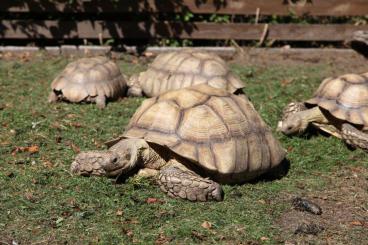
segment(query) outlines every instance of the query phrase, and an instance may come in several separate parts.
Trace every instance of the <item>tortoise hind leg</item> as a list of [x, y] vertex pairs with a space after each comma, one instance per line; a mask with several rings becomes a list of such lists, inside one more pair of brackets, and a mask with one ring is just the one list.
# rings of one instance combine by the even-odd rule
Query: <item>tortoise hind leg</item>
[[191, 171], [181, 164], [172, 159], [166, 168], [161, 170], [158, 178], [158, 182], [162, 191], [163, 191], [172, 197], [178, 197], [192, 201], [222, 201], [224, 196], [222, 188], [219, 184], [211, 180], [202, 177], [198, 175]]
[[341, 131], [341, 135], [347, 144], [364, 149], [364, 150], [368, 150], [368, 134], [364, 133], [356, 128], [350, 124], [346, 123], [345, 122], [342, 126]]

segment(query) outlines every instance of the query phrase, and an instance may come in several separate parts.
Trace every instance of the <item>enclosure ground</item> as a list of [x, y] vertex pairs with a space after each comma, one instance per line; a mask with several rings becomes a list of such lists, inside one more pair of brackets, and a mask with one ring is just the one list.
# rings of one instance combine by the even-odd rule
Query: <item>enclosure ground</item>
[[[41, 54], [0, 60], [0, 187], [0, 244], [10, 244], [14, 241], [23, 244], [56, 244], [63, 243], [74, 244], [78, 241], [94, 244], [165, 243], [184, 244], [193, 243], [218, 244], [368, 244], [368, 218], [368, 167], [367, 154], [361, 150], [349, 150], [341, 140], [315, 132], [299, 137], [289, 138], [275, 132], [276, 136], [288, 151], [290, 168], [286, 176], [272, 181], [265, 179], [244, 185], [224, 186], [225, 198], [224, 202], [196, 203], [169, 198], [163, 194], [153, 180], [132, 178], [123, 184], [114, 184], [112, 180], [104, 178], [87, 178], [70, 176], [68, 169], [73, 158], [79, 151], [105, 148], [103, 142], [120, 134], [143, 98], [126, 98], [108, 104], [106, 110], [99, 110], [95, 105], [89, 104], [78, 105], [65, 103], [47, 104], [50, 81], [63, 69], [69, 60], [64, 57], [49, 57]], [[361, 57], [353, 55], [349, 58], [342, 58], [337, 55], [324, 56], [311, 59], [305, 56], [259, 55], [249, 57], [246, 53], [231, 61], [231, 68], [246, 84], [245, 91], [267, 123], [274, 129], [284, 106], [290, 101], [306, 99], [311, 96], [323, 78], [350, 72], [368, 72], [368, 62]], [[141, 71], [147, 66], [150, 59], [124, 55], [118, 63], [124, 73], [128, 75]], [[296, 196], [305, 197], [322, 206], [323, 214], [318, 216], [294, 210], [290, 200]], [[303, 223], [314, 223], [324, 228], [318, 235], [294, 234], [297, 227]]]

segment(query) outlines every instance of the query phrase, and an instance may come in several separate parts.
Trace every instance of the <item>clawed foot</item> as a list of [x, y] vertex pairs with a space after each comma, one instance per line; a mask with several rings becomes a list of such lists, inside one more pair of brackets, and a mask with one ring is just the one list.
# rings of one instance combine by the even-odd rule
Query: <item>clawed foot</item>
[[175, 166], [171, 166], [161, 171], [158, 178], [158, 182], [162, 191], [163, 191], [172, 197], [178, 197], [192, 201], [222, 201], [224, 196], [222, 188], [219, 184], [209, 179], [203, 178], [190, 171], [185, 171]]

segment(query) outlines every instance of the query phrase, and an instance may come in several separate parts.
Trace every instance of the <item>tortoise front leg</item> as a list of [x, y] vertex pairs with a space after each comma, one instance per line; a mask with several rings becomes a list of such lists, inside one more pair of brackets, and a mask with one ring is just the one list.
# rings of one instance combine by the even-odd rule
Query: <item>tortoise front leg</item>
[[192, 201], [208, 201], [212, 200], [217, 201], [223, 201], [223, 191], [221, 186], [217, 183], [209, 179], [204, 178], [196, 174], [174, 160], [171, 160], [168, 164], [168, 166], [161, 170], [158, 178], [158, 182], [162, 191], [163, 191], [172, 197], [178, 197]]
[[364, 150], [368, 150], [368, 134], [364, 133], [356, 128], [350, 124], [346, 123], [345, 122], [342, 126], [341, 131], [342, 138], [344, 139], [347, 144], [364, 149]]
[[106, 107], [106, 99], [105, 95], [98, 95], [96, 98], [96, 103], [98, 108], [102, 109]]

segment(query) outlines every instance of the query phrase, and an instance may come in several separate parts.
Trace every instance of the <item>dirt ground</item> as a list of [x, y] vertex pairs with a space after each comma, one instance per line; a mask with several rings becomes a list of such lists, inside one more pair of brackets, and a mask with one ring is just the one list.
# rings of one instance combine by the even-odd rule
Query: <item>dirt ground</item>
[[[368, 169], [361, 167], [344, 167], [338, 172], [328, 175], [321, 176], [327, 182], [324, 190], [319, 191], [304, 189], [302, 182], [298, 186], [300, 190], [299, 195], [309, 200], [318, 205], [322, 208], [322, 215], [316, 215], [306, 212], [296, 210], [292, 207], [280, 217], [281, 218], [274, 223], [284, 231], [280, 236], [288, 244], [301, 244], [310, 243], [314, 244], [318, 242], [325, 244], [346, 244], [347, 241], [351, 241], [351, 244], [368, 244], [368, 207], [367, 203], [368, 197]], [[318, 234], [308, 234], [297, 231], [298, 226], [304, 224], [313, 224], [320, 227], [320, 232], [315, 232]], [[286, 199], [279, 201], [288, 202], [295, 196], [295, 192], [291, 195], [285, 192]]]
[[349, 73], [353, 72], [358, 73], [368, 72], [368, 60], [362, 55], [351, 49], [290, 49], [286, 48], [274, 49], [254, 49], [250, 48], [245, 50], [242, 52], [237, 52], [231, 63], [238, 64], [263, 66], [284, 65], [286, 66], [291, 65], [316, 65], [326, 63], [331, 67], [331, 70], [337, 74]]

